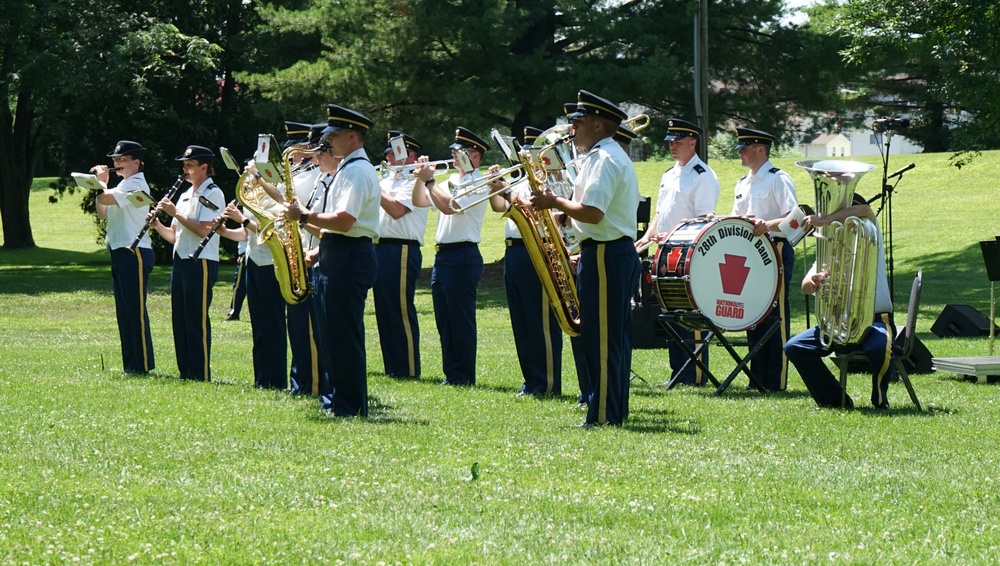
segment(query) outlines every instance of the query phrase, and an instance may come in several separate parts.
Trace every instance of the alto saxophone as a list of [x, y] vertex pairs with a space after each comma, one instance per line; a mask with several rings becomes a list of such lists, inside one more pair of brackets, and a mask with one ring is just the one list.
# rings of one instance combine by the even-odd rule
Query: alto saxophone
[[[525, 246], [561, 329], [569, 336], [579, 336], [581, 327], [580, 303], [566, 245], [549, 211], [535, 209], [526, 201], [513, 194], [506, 215], [513, 220], [522, 236]], [[529, 151], [523, 149], [518, 155], [522, 163], [526, 178], [532, 193], [541, 192], [548, 174], [543, 165], [534, 161]]]
[[[298, 304], [305, 300], [312, 289], [308, 277], [303, 250], [299, 222], [287, 220], [281, 215], [281, 205], [268, 195], [255, 176], [244, 172], [237, 183], [236, 192], [238, 201], [257, 218], [259, 228], [257, 238], [271, 251], [274, 261], [275, 273], [283, 299], [290, 304]], [[285, 149], [279, 160], [275, 148], [276, 144], [272, 138], [268, 160], [282, 175], [285, 202], [295, 202], [290, 160], [293, 153], [311, 151], [292, 148]]]

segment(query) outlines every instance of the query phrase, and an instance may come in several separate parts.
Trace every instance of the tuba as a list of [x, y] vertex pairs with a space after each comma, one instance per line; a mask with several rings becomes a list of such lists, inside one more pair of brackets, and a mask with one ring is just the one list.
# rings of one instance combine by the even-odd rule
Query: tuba
[[[874, 316], [878, 252], [876, 227], [868, 218], [848, 217], [842, 222], [835, 222], [817, 229], [816, 266], [819, 271], [827, 271], [831, 276], [816, 290], [816, 310], [820, 333], [820, 344], [825, 349], [859, 342], [870, 325]], [[809, 173], [815, 192], [817, 214], [828, 215], [851, 205], [856, 186], [863, 175], [876, 167], [855, 161], [810, 160], [796, 162], [796, 166], [802, 167]]]
[[[530, 203], [513, 194], [506, 215], [513, 220], [521, 234], [530, 258], [552, 307], [559, 325], [565, 333], [571, 336], [578, 336], [581, 328], [580, 303], [566, 245], [549, 211], [545, 210], [535, 210]], [[526, 179], [533, 193], [542, 191], [549, 174], [543, 164], [533, 159], [531, 151], [525, 148], [520, 150], [518, 154]]]
[[[260, 228], [257, 235], [259, 241], [268, 247], [273, 257], [276, 276], [282, 296], [288, 304], [298, 304], [305, 300], [311, 289], [305, 262], [300, 231], [299, 222], [284, 219], [281, 214], [282, 206], [268, 195], [255, 176], [243, 171], [237, 183], [236, 192], [238, 201], [257, 218]], [[295, 196], [292, 182], [291, 157], [296, 152], [314, 153], [319, 150], [307, 150], [288, 148], [278, 157], [275, 140], [271, 137], [267, 159], [272, 168], [280, 172], [285, 191], [284, 196], [287, 203], [294, 202]]]

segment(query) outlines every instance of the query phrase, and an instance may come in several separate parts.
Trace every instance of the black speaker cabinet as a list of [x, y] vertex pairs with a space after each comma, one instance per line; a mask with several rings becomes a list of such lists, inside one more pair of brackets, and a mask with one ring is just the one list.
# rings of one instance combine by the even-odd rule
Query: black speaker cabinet
[[[988, 317], [969, 305], [948, 304], [930, 329], [937, 337], [965, 337], [988, 336], [990, 323]], [[1000, 334], [1000, 327], [995, 327], [995, 333]]]
[[919, 337], [915, 335], [913, 346], [910, 355], [902, 360], [905, 368], [908, 374], [928, 374], [932, 373], [932, 361], [933, 355]]
[[633, 317], [632, 344], [632, 349], [650, 349], [667, 348], [667, 336], [666, 331], [658, 322], [657, 317], [661, 314], [661, 310], [654, 300], [654, 304], [639, 304], [632, 308]]

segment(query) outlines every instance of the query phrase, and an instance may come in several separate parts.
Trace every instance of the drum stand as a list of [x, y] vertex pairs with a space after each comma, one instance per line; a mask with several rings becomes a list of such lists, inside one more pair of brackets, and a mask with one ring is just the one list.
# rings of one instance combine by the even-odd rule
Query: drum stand
[[[780, 328], [781, 320], [779, 316], [772, 314], [761, 324], [770, 324], [765, 333], [750, 349], [746, 356], [741, 358], [723, 332], [714, 322], [699, 313], [664, 313], [658, 316], [658, 321], [665, 329], [673, 341], [680, 346], [689, 359], [666, 386], [667, 391], [675, 386], [683, 370], [689, 362], [694, 362], [717, 388], [714, 395], [721, 395], [741, 371], [746, 374], [752, 386], [763, 392], [765, 387], [757, 378], [749, 368], [749, 362], [759, 351], [771, 336]], [[707, 366], [698, 356], [709, 343], [713, 337], [717, 337], [720, 343], [726, 348], [733, 360], [737, 362], [737, 366], [722, 383], [718, 381]], [[708, 335], [695, 348], [691, 348], [688, 344], [669, 323], [680, 324], [685, 321], [694, 322], [709, 329]]]

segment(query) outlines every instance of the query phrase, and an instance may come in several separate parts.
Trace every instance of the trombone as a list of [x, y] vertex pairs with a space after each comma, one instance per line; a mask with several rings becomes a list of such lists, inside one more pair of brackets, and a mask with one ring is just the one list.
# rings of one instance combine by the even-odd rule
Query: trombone
[[452, 195], [449, 201], [449, 207], [455, 212], [462, 212], [508, 190], [507, 186], [499, 188], [492, 188], [474, 201], [459, 205], [459, 200], [480, 192], [492, 183], [522, 170], [524, 166], [520, 163], [511, 166], [472, 180], [462, 183], [450, 184]]
[[423, 167], [430, 166], [439, 174], [443, 173], [453, 168], [454, 164], [454, 159], [443, 160], [424, 162], [417, 162], [399, 165], [391, 165], [385, 161], [375, 168], [382, 178], [386, 178], [392, 173], [402, 171], [407, 178], [411, 178], [415, 176], [415, 170]]
[[622, 122], [625, 126], [629, 128], [632, 132], [637, 133], [650, 125], [650, 117], [645, 114], [640, 114], [638, 115], [627, 119]]

